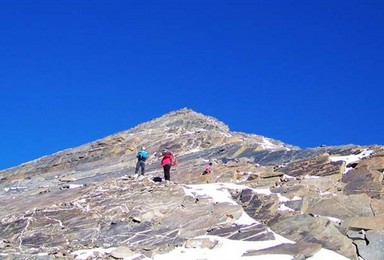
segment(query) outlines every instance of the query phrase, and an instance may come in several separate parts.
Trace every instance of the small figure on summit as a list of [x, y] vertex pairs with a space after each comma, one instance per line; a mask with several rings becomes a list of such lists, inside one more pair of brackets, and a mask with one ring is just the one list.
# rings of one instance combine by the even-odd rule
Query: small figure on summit
[[144, 175], [145, 169], [145, 162], [148, 157], [148, 155], [147, 150], [146, 152], [144, 145], [138, 153], [137, 153], [136, 157], [138, 160], [136, 164], [135, 174], [137, 174], [141, 167], [141, 175]]
[[164, 179], [170, 181], [170, 174], [171, 166], [176, 166], [177, 163], [176, 158], [168, 148], [167, 148], [163, 150], [161, 156], [162, 156], [161, 163], [162, 168], [163, 166], [164, 174]]

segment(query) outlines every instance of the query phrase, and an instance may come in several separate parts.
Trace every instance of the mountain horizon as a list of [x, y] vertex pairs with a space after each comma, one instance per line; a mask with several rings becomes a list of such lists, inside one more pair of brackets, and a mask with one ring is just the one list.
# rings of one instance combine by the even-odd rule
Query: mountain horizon
[[[226, 124], [218, 119], [211, 116], [200, 113], [190, 108], [185, 107], [175, 110], [174, 110], [164, 114], [161, 116], [139, 124], [131, 128], [114, 133], [87, 143], [85, 143], [75, 147], [69, 147], [62, 150], [57, 151], [51, 154], [48, 154], [22, 163], [8, 168], [3, 169], [1, 170], [5, 170], [17, 167], [20, 165], [35, 161], [45, 157], [71, 149], [76, 149], [88, 144], [98, 142], [102, 140], [110, 138], [113, 136], [126, 133], [134, 130], [138, 128], [140, 129], [145, 127], [150, 128], [152, 124], [160, 120], [164, 120], [166, 118], [171, 118], [181, 114], [182, 115], [190, 116], [195, 118], [200, 119], [209, 124], [205, 127], [214, 127], [214, 126], [223, 131], [230, 132], [230, 127]], [[260, 138], [265, 138], [265, 140], [270, 140], [274, 143], [284, 145], [291, 148], [298, 149], [299, 147], [292, 145], [283, 143], [282, 141], [277, 140], [272, 137], [264, 137], [255, 133], [236, 132], [241, 134], [258, 136]], [[138, 147], [141, 145], [139, 143]]]

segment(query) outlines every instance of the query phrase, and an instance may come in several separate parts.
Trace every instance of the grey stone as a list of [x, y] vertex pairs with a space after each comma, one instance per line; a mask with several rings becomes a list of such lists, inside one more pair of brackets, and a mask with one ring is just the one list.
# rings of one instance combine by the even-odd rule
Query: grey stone
[[120, 259], [125, 259], [134, 256], [136, 253], [129, 248], [124, 246], [120, 246], [118, 247], [112, 251], [111, 251], [110, 255], [115, 258]]
[[272, 232], [269, 231], [265, 226], [260, 224], [247, 225], [231, 224], [233, 225], [222, 226], [208, 231], [208, 235], [215, 235], [228, 238], [234, 240], [255, 241], [259, 241], [270, 240], [276, 239]]
[[347, 232], [347, 236], [353, 240], [360, 240], [364, 241], [366, 237], [365, 235], [365, 231], [363, 230], [348, 230]]
[[219, 242], [216, 240], [214, 240], [206, 238], [197, 238], [193, 239], [190, 239], [186, 241], [185, 246], [187, 248], [205, 248], [212, 249], [217, 246]]
[[278, 218], [268, 223], [273, 231], [289, 239], [297, 242], [299, 241], [311, 243], [321, 244], [323, 248], [325, 248], [334, 251], [351, 259], [358, 259], [352, 243], [350, 239], [346, 237], [341, 233], [338, 230], [328, 219], [320, 217], [312, 217], [308, 215], [297, 215], [295, 216]]
[[300, 242], [292, 244], [285, 243], [272, 247], [264, 249], [258, 250], [250, 250], [242, 255], [245, 256], [255, 256], [267, 254], [276, 254], [291, 255], [295, 258], [292, 259], [306, 259], [312, 256], [322, 248], [323, 247], [319, 244], [313, 243]]
[[343, 220], [359, 216], [364, 217], [373, 216], [374, 214], [372, 204], [372, 199], [368, 195], [364, 194], [353, 194], [348, 196], [342, 195], [316, 199], [312, 202], [310, 204], [307, 212], [315, 215], [319, 215], [324, 216], [337, 218]]
[[367, 231], [366, 234], [366, 241], [360, 241], [356, 243], [355, 241], [355, 243], [358, 249], [359, 254], [363, 259], [372, 260], [379, 260], [384, 259], [384, 252], [383, 248], [384, 242], [384, 231]]

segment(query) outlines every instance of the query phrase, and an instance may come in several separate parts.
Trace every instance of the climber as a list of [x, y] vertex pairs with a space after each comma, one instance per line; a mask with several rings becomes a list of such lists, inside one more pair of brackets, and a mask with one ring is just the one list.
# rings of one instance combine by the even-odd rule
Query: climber
[[209, 174], [212, 173], [212, 168], [211, 170], [212, 162], [209, 162], [206, 167], [202, 174], [203, 175]]
[[167, 148], [163, 150], [161, 154], [162, 157], [161, 162], [161, 166], [163, 167], [164, 175], [164, 179], [170, 181], [170, 174], [171, 166], [176, 166], [177, 161], [176, 158], [168, 148]]
[[139, 152], [138, 152], [136, 157], [138, 160], [136, 164], [135, 174], [137, 174], [141, 167], [141, 174], [143, 177], [145, 170], [145, 162], [148, 157], [148, 155], [147, 150], [146, 152], [144, 145]]

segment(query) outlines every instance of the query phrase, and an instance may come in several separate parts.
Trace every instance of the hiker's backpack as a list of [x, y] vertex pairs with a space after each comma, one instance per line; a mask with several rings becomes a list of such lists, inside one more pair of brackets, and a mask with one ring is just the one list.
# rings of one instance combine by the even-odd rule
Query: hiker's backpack
[[143, 151], [140, 151], [138, 155], [138, 159], [143, 160], [141, 161], [145, 161], [148, 157], [148, 153], [146, 151], [142, 150]]

